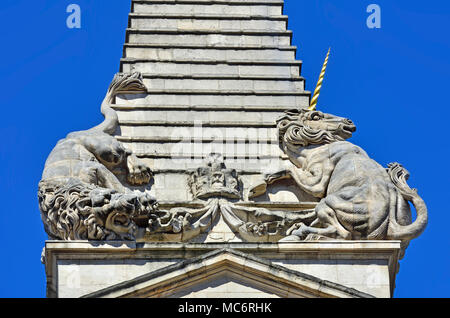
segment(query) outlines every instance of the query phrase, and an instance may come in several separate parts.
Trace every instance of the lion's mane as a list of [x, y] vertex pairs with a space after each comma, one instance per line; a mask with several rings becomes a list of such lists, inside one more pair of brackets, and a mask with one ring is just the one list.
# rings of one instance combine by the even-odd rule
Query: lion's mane
[[[99, 195], [99, 188], [70, 178], [68, 183], [62, 184], [57, 182], [41, 181], [39, 185], [38, 194], [39, 205], [45, 230], [51, 239], [60, 240], [96, 240], [133, 239], [135, 227], [131, 219], [136, 207], [120, 197], [115, 198], [111, 198], [111, 203], [107, 202]], [[128, 226], [130, 230], [126, 233], [118, 233], [112, 229], [107, 228], [112, 227], [115, 222], [120, 223], [124, 226]]]

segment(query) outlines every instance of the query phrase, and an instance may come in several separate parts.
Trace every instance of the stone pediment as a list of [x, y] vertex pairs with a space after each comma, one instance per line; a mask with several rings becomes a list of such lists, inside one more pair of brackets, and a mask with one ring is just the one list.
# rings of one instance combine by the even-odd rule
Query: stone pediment
[[195, 258], [186, 260], [159, 270], [153, 271], [141, 276], [84, 296], [86, 298], [114, 298], [118, 297], [131, 298], [157, 298], [161, 297], [170, 298], [256, 298], [336, 298], [371, 298], [371, 295], [297, 271], [292, 270], [254, 256], [230, 249], [220, 249]]

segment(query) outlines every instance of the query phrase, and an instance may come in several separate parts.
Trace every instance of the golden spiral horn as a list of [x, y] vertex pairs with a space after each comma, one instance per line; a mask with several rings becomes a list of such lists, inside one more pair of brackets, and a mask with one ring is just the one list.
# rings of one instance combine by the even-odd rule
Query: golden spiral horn
[[325, 75], [328, 62], [331, 48], [328, 51], [325, 61], [323, 65], [315, 91], [309, 107], [308, 110], [313, 111], [311, 110], [316, 110], [318, 100], [321, 90], [323, 83], [324, 77]]

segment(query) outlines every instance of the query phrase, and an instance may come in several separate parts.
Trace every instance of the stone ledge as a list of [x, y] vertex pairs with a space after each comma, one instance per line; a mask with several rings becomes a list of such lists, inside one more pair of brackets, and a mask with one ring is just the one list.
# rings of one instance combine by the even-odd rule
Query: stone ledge
[[130, 18], [155, 19], [190, 19], [213, 20], [267, 20], [284, 21], [288, 21], [288, 16], [286, 15], [263, 16], [259, 15], [242, 15], [234, 14], [230, 15], [208, 14], [194, 14], [196, 13], [188, 14], [189, 13], [183, 14], [179, 13], [175, 14], [164, 14], [156, 13], [158, 14], [146, 13], [130, 13], [129, 16]]
[[[154, 94], [150, 95], [146, 93], [138, 95], [125, 94], [116, 96], [116, 103], [123, 106], [128, 105], [132, 106], [161, 107], [169, 106], [196, 107], [208, 107], [220, 105], [223, 107], [240, 107], [242, 106], [255, 109], [255, 107], [271, 107], [282, 112], [287, 108], [292, 109], [305, 108], [309, 106], [310, 92], [304, 91], [304, 96], [292, 95], [256, 95], [252, 94], [248, 95], [228, 95], [224, 94], [216, 95], [188, 94], [180, 95], [182, 94]], [[269, 120], [274, 123], [274, 117]], [[248, 121], [254, 121], [253, 119]]]
[[245, 95], [268, 96], [310, 96], [312, 92], [308, 91], [297, 91], [293, 90], [285, 91], [279, 91], [259, 90], [261, 91], [253, 90], [207, 90], [185, 89], [147, 89], [147, 94], [170, 95]]
[[[197, 137], [193, 137], [187, 141], [185, 137], [156, 136], [152, 137], [140, 136], [116, 136], [117, 140], [128, 143], [179, 143], [206, 143], [217, 142], [217, 138], [213, 137], [203, 137], [205, 138]], [[278, 145], [279, 140], [275, 138], [270, 139], [264, 138], [224, 138], [220, 141], [226, 143], [252, 144], [256, 143], [269, 144], [274, 144]]]
[[144, 73], [142, 75], [144, 79], [183, 79], [206, 80], [250, 80], [273, 81], [304, 82], [305, 78], [301, 76], [295, 77], [284, 77], [268, 76], [236, 75], [221, 74], [213, 75], [199, 75], [193, 74], [189, 75], [177, 74], [160, 74]]
[[258, 66], [262, 65], [279, 66], [302, 66], [303, 62], [298, 60], [242, 60], [205, 60], [191, 60], [169, 59], [151, 59], [129, 58], [122, 58], [120, 63], [137, 63], [141, 62], [148, 63], [163, 63], [186, 64], [204, 64], [208, 65], [213, 64], [243, 65], [252, 65]]
[[271, 16], [283, 14], [284, 5], [284, 1], [267, 1], [263, 0], [257, 1], [244, 1], [210, 0], [188, 0], [174, 1], [160, 0], [152, 1], [136, 0], [132, 2], [131, 12], [145, 13], [158, 11], [162, 13], [182, 13], [186, 12], [186, 9], [191, 9], [195, 8], [197, 12], [211, 11], [215, 14], [219, 14], [223, 13], [224, 15], [237, 14], [241, 14], [245, 13], [253, 15]]
[[[181, 155], [169, 153], [161, 153], [163, 152], [155, 153], [143, 153], [135, 152], [135, 154], [138, 158], [155, 159], [203, 159], [208, 153], [196, 154], [185, 154], [187, 155], [181, 154]], [[281, 159], [284, 157], [281, 155], [262, 155], [246, 154], [244, 155], [229, 155], [231, 156], [223, 155], [224, 159], [246, 159], [251, 160], [249, 159], [258, 160]]]
[[[186, 169], [152, 169], [152, 173], [155, 175], [162, 174], [168, 174], [183, 175], [187, 175], [189, 174]], [[262, 171], [258, 170], [239, 170], [240, 169], [237, 170], [240, 175], [251, 176], [260, 176]], [[191, 205], [187, 204], [188, 208]], [[193, 206], [196, 207], [200, 207], [197, 205]]]
[[[228, 249], [247, 254], [269, 261], [275, 265], [283, 267], [287, 271], [292, 270], [299, 272], [364, 292], [379, 297], [391, 297], [395, 286], [395, 277], [398, 270], [398, 261], [401, 241], [328, 241], [285, 243], [204, 243], [200, 244], [190, 243], [163, 243], [108, 242], [67, 241], [47, 241], [45, 247], [45, 259], [47, 278], [48, 297], [57, 297], [60, 291], [66, 296], [72, 292], [79, 293], [72, 296], [78, 297], [137, 277], [149, 272], [167, 267], [191, 258], [198, 257], [219, 250]], [[88, 281], [82, 281], [80, 285], [87, 284], [86, 288], [79, 291], [60, 290], [68, 287], [64, 285], [64, 273], [70, 273], [75, 269], [80, 272], [83, 277], [89, 276], [95, 280], [95, 284], [90, 286]], [[111, 275], [115, 275], [116, 283], [103, 280], [96, 276], [95, 267], [105, 275], [112, 269]], [[366, 275], [374, 275], [375, 281]]]
[[151, 111], [156, 110], [188, 110], [201, 112], [206, 111], [234, 111], [257, 112], [261, 111], [266, 112], [285, 112], [294, 108], [291, 106], [253, 106], [237, 106], [215, 105], [202, 106], [200, 105], [197, 106], [181, 105], [130, 105], [115, 104], [112, 108], [116, 110], [132, 111], [133, 110]]
[[401, 249], [401, 241], [344, 241], [340, 240], [299, 242], [267, 243], [166, 243], [162, 242], [158, 243], [139, 243], [132, 241], [59, 241], [49, 240], [45, 242], [45, 254], [54, 253], [77, 252], [84, 253], [89, 257], [92, 251], [98, 253], [113, 252], [137, 251], [176, 250], [185, 252], [191, 250], [214, 250], [226, 248], [244, 251], [261, 251], [283, 253], [288, 253], [294, 251], [298, 253], [325, 252], [343, 252], [359, 254], [363, 254], [368, 251], [387, 252], [394, 252]]
[[289, 46], [283, 45], [278, 46], [276, 45], [248, 45], [250, 44], [242, 45], [220, 45], [206, 46], [202, 44], [180, 44], [158, 43], [125, 43], [123, 47], [131, 47], [154, 48], [169, 48], [173, 49], [182, 48], [191, 49], [214, 50], [263, 50], [272, 49], [277, 50], [296, 51], [298, 46], [287, 45]]
[[273, 5], [277, 6], [284, 5], [284, 0], [132, 0], [132, 3], [155, 4], [204, 4], [218, 4], [241, 5], [245, 6], [250, 5]]
[[[191, 121], [120, 121], [120, 126], [152, 126], [175, 127], [195, 127], [198, 123]], [[227, 128], [235, 127], [241, 127], [264, 128], [275, 128], [277, 123], [273, 123], [249, 122], [231, 122], [221, 121], [223, 122], [215, 121], [202, 121], [201, 124], [202, 127], [229, 127]]]
[[232, 30], [222, 29], [218, 30], [208, 29], [161, 29], [157, 28], [153, 29], [143, 29], [127, 28], [126, 33], [129, 34], [175, 34], [199, 34], [203, 35], [206, 34], [210, 34], [233, 35], [264, 36], [287, 36], [292, 38], [293, 32], [289, 30], [282, 31], [260, 30]]

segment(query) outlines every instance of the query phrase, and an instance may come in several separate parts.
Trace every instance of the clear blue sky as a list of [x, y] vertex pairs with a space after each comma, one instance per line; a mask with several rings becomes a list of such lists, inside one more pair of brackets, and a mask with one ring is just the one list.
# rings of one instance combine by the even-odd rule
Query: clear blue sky
[[[416, 0], [340, 0], [286, 0], [285, 13], [290, 16], [289, 29], [294, 31], [293, 43], [299, 47], [297, 58], [304, 61], [302, 74], [307, 80], [307, 89], [313, 90], [328, 47], [333, 47], [327, 75], [319, 103], [322, 110], [351, 118], [359, 128], [351, 141], [361, 146], [376, 160], [384, 165], [394, 161], [402, 163], [411, 173], [410, 184], [419, 189], [429, 208], [429, 225], [424, 235], [411, 243], [397, 277], [396, 297], [450, 297], [450, 266], [448, 225], [450, 218], [447, 200], [450, 194], [448, 160], [450, 153], [448, 140], [450, 107], [448, 99], [450, 67], [450, 2], [445, 0], [422, 1]], [[46, 158], [58, 140], [70, 132], [89, 128], [101, 122], [100, 103], [113, 76], [118, 70], [127, 23], [130, 0], [38, 0], [1, 0], [0, 5], [0, 37], [2, 41], [0, 76], [2, 120], [1, 126], [0, 171], [0, 238], [2, 243], [0, 297], [45, 297], [45, 274], [39, 257], [46, 237], [40, 218], [37, 199], [37, 187]], [[82, 7], [82, 29], [72, 31], [66, 27], [66, 6], [75, 2]], [[366, 7], [372, 3], [380, 4], [382, 11], [382, 29], [371, 30], [366, 27]]]

